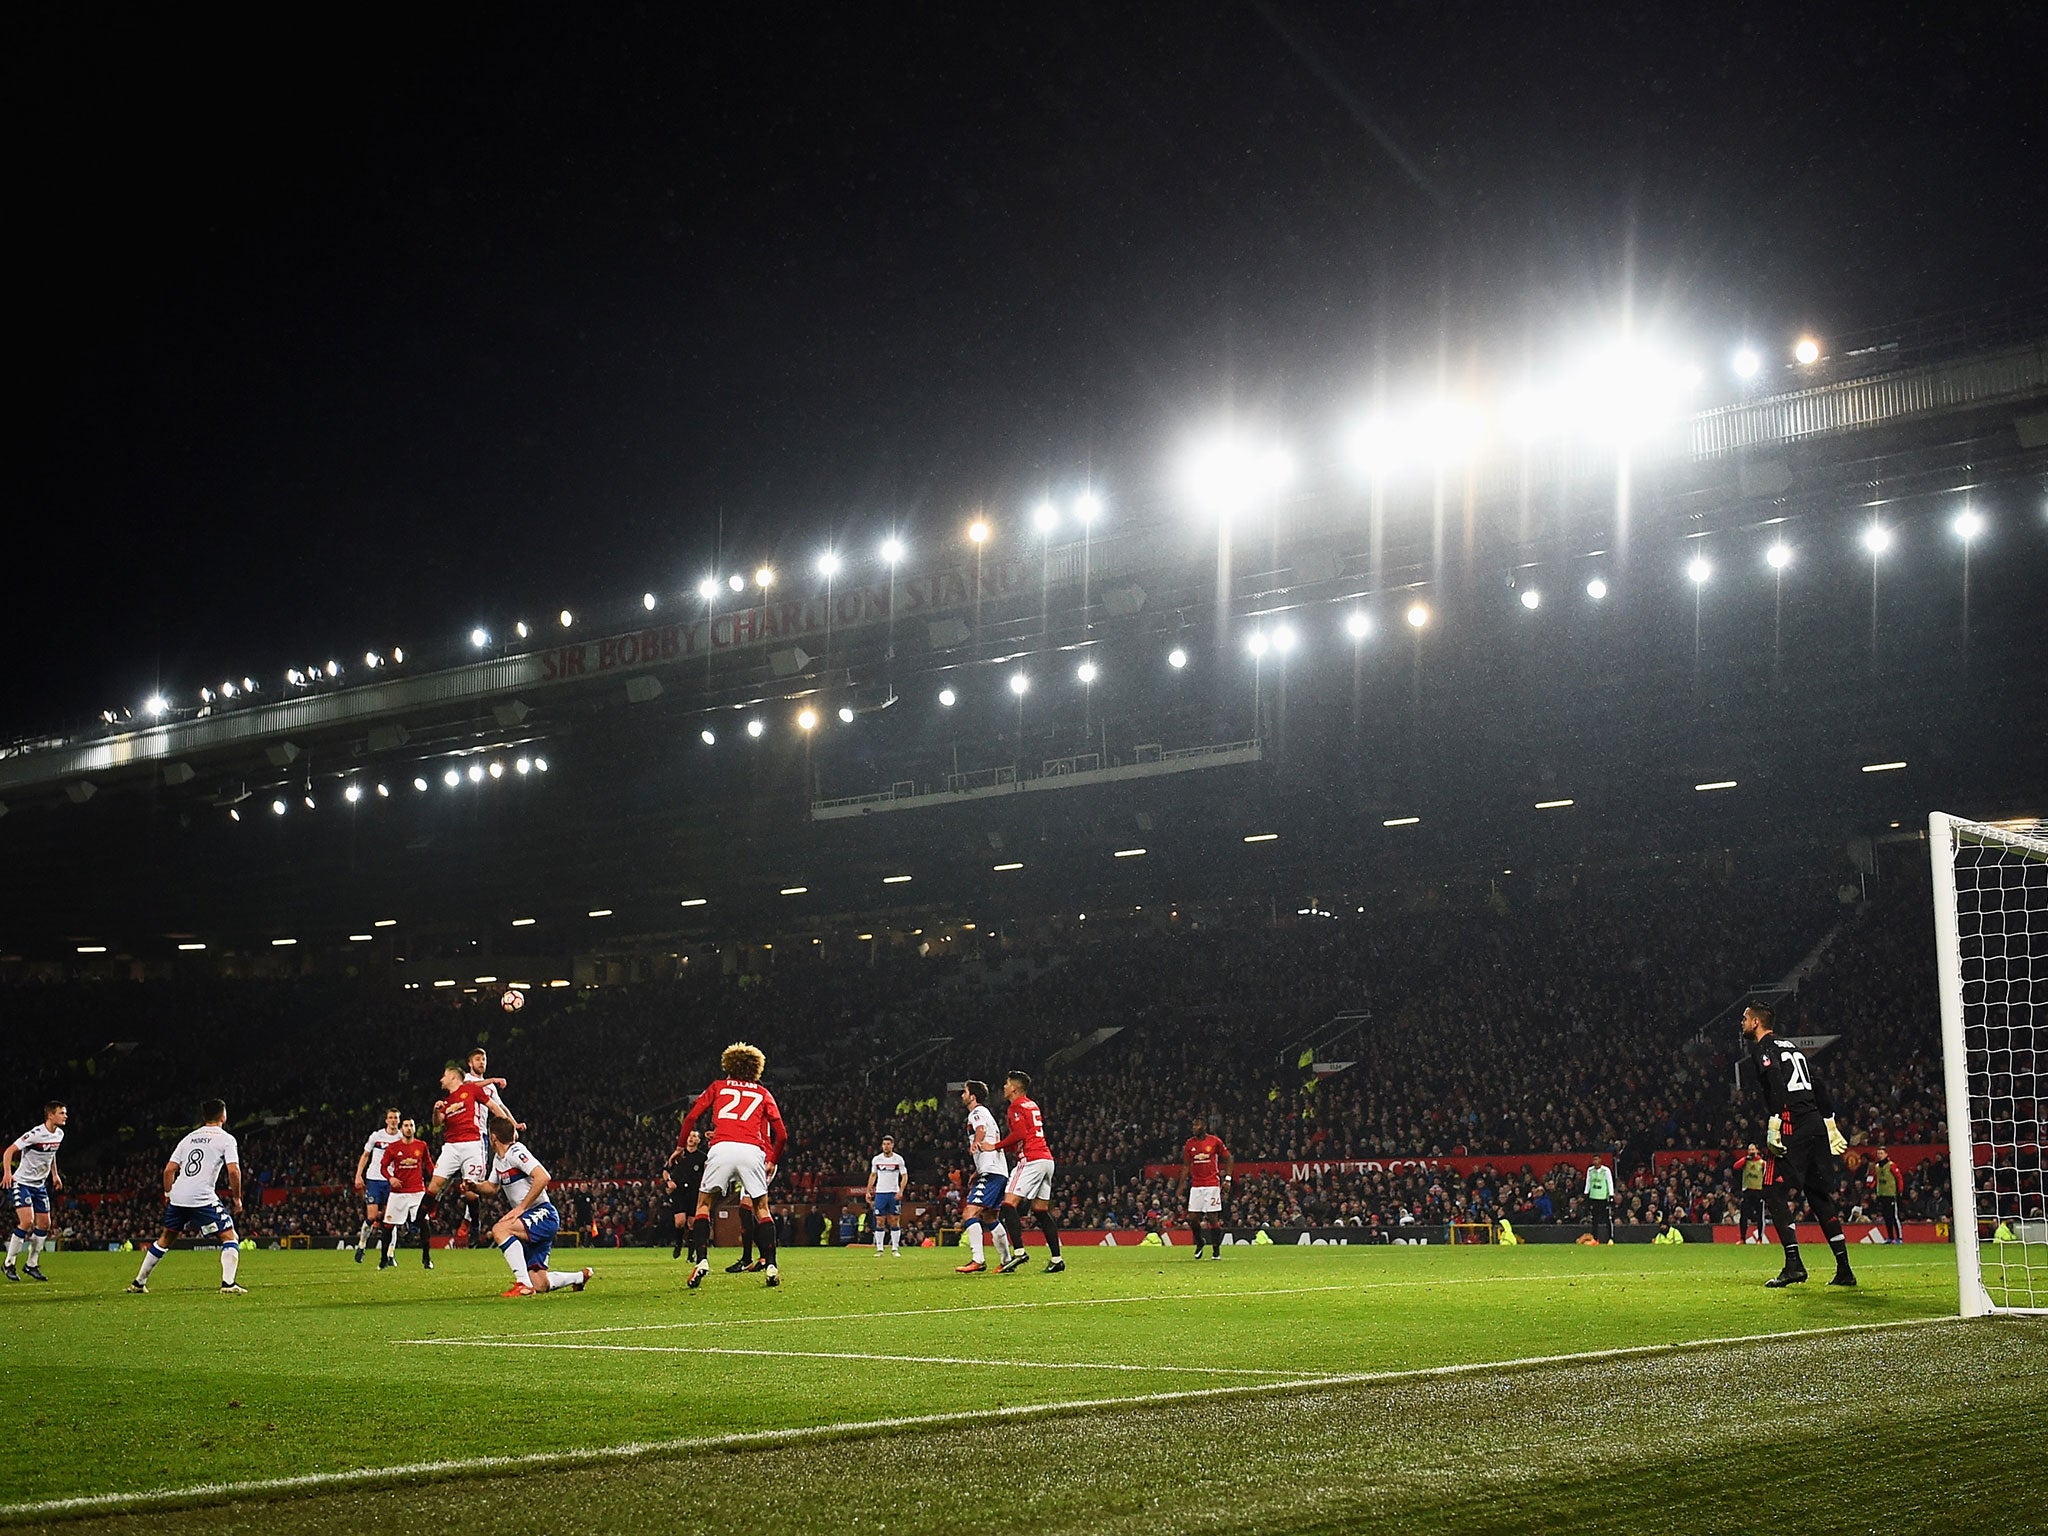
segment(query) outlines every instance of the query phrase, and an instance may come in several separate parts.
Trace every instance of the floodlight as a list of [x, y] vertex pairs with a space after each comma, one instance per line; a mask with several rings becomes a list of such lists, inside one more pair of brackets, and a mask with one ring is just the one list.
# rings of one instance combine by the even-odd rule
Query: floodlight
[[1811, 336], [1804, 336], [1799, 339], [1794, 348], [1794, 359], [1802, 366], [1810, 366], [1817, 362], [1822, 354], [1819, 342]]
[[856, 717], [856, 711], [850, 706], [842, 705], [837, 712], [839, 720], [845, 724], [852, 724]]
[[1872, 523], [1861, 536], [1861, 542], [1868, 553], [1878, 557], [1888, 550], [1892, 542], [1892, 536], [1889, 530], [1880, 524]]
[[771, 566], [763, 565], [754, 572], [754, 583], [764, 592], [773, 586], [776, 579], [776, 574]]
[[525, 756], [521, 756], [515, 760], [514, 767], [515, 772], [522, 776], [529, 775], [532, 766], [531, 759]]
[[941, 688], [938, 697], [938, 701], [944, 707], [952, 707], [957, 701], [957, 694], [951, 687]]
[[230, 699], [236, 697], [238, 689], [232, 680], [222, 683], [220, 690], [221, 696]]
[[883, 541], [879, 551], [881, 558], [887, 563], [893, 566], [903, 558], [906, 551], [903, 543], [899, 538], [892, 536]]
[[534, 760], [534, 767], [536, 772], [542, 773], [546, 773], [550, 767], [546, 758], [537, 756]]
[[751, 719], [746, 724], [746, 732], [749, 737], [757, 739], [761, 737], [765, 728], [762, 721], [758, 719]]
[[286, 803], [282, 798], [273, 800], [271, 807], [274, 815], [279, 816], [286, 815], [287, 807]]
[[1285, 655], [1293, 650], [1298, 638], [1296, 632], [1290, 625], [1282, 624], [1275, 628], [1272, 638], [1273, 647], [1278, 653]]
[[246, 693], [251, 693], [258, 691], [256, 682], [246, 676], [242, 681], [242, 690]]
[[307, 809], [311, 810], [317, 808], [315, 798], [309, 793], [303, 797], [303, 802]]
[[382, 665], [382, 659], [376, 652], [365, 652], [364, 664], [367, 668], [374, 669]]
[[1075, 517], [1085, 526], [1090, 525], [1100, 516], [1103, 510], [1103, 502], [1099, 495], [1091, 491], [1082, 493], [1076, 500], [1073, 508]]
[[819, 556], [815, 566], [820, 574], [830, 581], [838, 575], [842, 567], [842, 560], [834, 551], [828, 550]]
[[1059, 519], [1058, 509], [1051, 501], [1040, 503], [1033, 513], [1032, 520], [1034, 529], [1042, 535], [1049, 535], [1057, 526]]
[[977, 518], [968, 526], [967, 535], [970, 540], [978, 545], [986, 542], [990, 535], [991, 529], [987, 521], [982, 518]]
[[738, 573], [734, 573], [727, 578], [728, 589], [735, 593], [743, 592], [745, 586], [745, 579]]
[[387, 784], [380, 782], [375, 786], [377, 795], [381, 798], [389, 799], [390, 793], [389, 788]]
[[1092, 661], [1083, 661], [1077, 669], [1077, 679], [1085, 685], [1091, 685], [1097, 679], [1098, 669]]
[[1538, 589], [1531, 587], [1523, 590], [1520, 594], [1519, 601], [1526, 610], [1535, 611], [1540, 606], [1541, 596]]
[[154, 694], [145, 702], [144, 711], [152, 717], [160, 717], [169, 710], [169, 702], [162, 694]]
[[1406, 612], [1406, 618], [1409, 625], [1416, 630], [1420, 630], [1427, 626], [1431, 617], [1429, 608], [1422, 601], [1415, 601]]
[[1736, 351], [1732, 360], [1732, 368], [1737, 377], [1746, 380], [1752, 378], [1760, 371], [1761, 359], [1758, 353], [1750, 347], [1744, 346]]
[[1263, 630], [1252, 632], [1247, 641], [1247, 649], [1254, 658], [1262, 658], [1267, 652], [1269, 648], [1269, 639]]
[[696, 590], [701, 600], [708, 604], [714, 600], [718, 589], [718, 583], [715, 576], [707, 576], [698, 585]]
[[1029, 687], [1029, 680], [1027, 675], [1021, 671], [1012, 674], [1008, 683], [1010, 691], [1015, 695], [1021, 698], [1027, 691]]
[[1792, 562], [1792, 548], [1781, 540], [1773, 543], [1766, 552], [1766, 560], [1772, 569], [1781, 571]]
[[289, 668], [286, 674], [287, 683], [294, 686], [303, 685], [306, 681], [305, 675], [295, 668]]
[[558, 618], [560, 625], [565, 628], [571, 627], [573, 623], [573, 615], [570, 610], [564, 609], [559, 613]]
[[472, 629], [469, 638], [472, 646], [480, 649], [488, 645], [490, 638], [488, 631], [480, 626]]
[[712, 729], [706, 728], [700, 731], [700, 740], [707, 746], [712, 746], [716, 744], [716, 734]]
[[360, 802], [362, 796], [362, 791], [359, 785], [351, 784], [344, 790], [344, 799], [351, 804]]
[[1370, 616], [1362, 610], [1354, 610], [1345, 617], [1344, 628], [1347, 635], [1355, 641], [1363, 640], [1371, 634], [1372, 624]]
[[517, 621], [515, 625], [515, 637], [521, 639], [529, 638], [531, 632], [529, 626], [523, 621]]
[[422, 776], [415, 776], [412, 782], [416, 792], [425, 792], [429, 787], [427, 779]]
[[1967, 509], [1957, 515], [1953, 523], [1954, 533], [1967, 543], [1972, 540], [1982, 532], [1985, 526], [1985, 520], [1982, 515], [1973, 509]]
[[394, 647], [391, 659], [394, 664], [403, 664], [405, 660], [405, 654], [403, 649], [398, 647]]
[[1608, 585], [1603, 578], [1595, 577], [1588, 581], [1585, 591], [1588, 597], [1595, 602], [1603, 601], [1608, 594]]
[[1702, 586], [1710, 579], [1712, 569], [1710, 563], [1702, 556], [1696, 555], [1686, 566], [1686, 575], [1697, 587]]
[[337, 661], [331, 660], [325, 666], [326, 675], [330, 678], [338, 677], [340, 670], [340, 666]]
[[473, 763], [467, 769], [466, 776], [471, 783], [480, 783], [485, 775], [482, 765]]
[[1184, 668], [1189, 660], [1185, 648], [1175, 646], [1169, 653], [1167, 658], [1169, 666], [1177, 670]]
[[807, 732], [813, 730], [818, 722], [818, 717], [815, 711], [807, 707], [799, 712], [797, 719], [798, 727]]
[[1249, 512], [1278, 494], [1293, 478], [1294, 467], [1291, 455], [1279, 445], [1252, 443], [1234, 434], [1227, 433], [1197, 447], [1187, 458], [1183, 475], [1190, 496], [1202, 511], [1224, 522]]
[[651, 592], [643, 593], [642, 603], [645, 610], [652, 611], [657, 607], [657, 599], [655, 594]]
[[451, 767], [443, 773], [443, 782], [447, 787], [454, 788], [461, 783], [461, 774], [458, 769]]
[[504, 769], [502, 762], [492, 761], [488, 767], [489, 776], [495, 780], [503, 777]]

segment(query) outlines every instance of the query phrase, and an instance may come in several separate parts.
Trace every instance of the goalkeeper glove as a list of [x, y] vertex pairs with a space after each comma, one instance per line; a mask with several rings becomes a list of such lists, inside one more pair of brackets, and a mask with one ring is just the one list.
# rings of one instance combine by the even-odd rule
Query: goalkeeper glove
[[1847, 1138], [1838, 1129], [1835, 1118], [1831, 1116], [1824, 1120], [1831, 1154], [1840, 1157], [1846, 1150], [1848, 1146]]
[[1784, 1149], [1780, 1120], [1774, 1116], [1768, 1124], [1766, 1135], [1766, 1143], [1773, 1153], [1782, 1153]]

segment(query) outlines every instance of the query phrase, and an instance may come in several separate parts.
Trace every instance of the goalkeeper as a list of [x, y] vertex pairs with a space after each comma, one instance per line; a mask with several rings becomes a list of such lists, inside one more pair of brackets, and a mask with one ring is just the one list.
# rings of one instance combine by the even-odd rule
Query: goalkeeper
[[1832, 1101], [1818, 1085], [1804, 1052], [1774, 1035], [1770, 1007], [1754, 1003], [1744, 1011], [1741, 1027], [1769, 1117], [1766, 1141], [1771, 1161], [1763, 1196], [1784, 1249], [1785, 1261], [1781, 1273], [1766, 1286], [1779, 1289], [1808, 1280], [1799, 1249], [1789, 1198], [1790, 1190], [1802, 1191], [1835, 1256], [1837, 1268], [1830, 1285], [1852, 1287], [1858, 1284], [1849, 1264], [1847, 1239], [1834, 1207], [1834, 1161], [1848, 1145], [1834, 1119]]

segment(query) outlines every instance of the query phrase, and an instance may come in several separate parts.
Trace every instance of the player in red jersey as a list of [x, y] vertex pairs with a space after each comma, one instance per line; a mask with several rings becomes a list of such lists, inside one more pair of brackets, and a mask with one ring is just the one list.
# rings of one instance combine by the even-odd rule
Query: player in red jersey
[[1204, 1117], [1197, 1115], [1192, 1120], [1192, 1134], [1184, 1145], [1182, 1195], [1198, 1261], [1204, 1257], [1204, 1215], [1216, 1217], [1214, 1226], [1208, 1229], [1215, 1259], [1219, 1259], [1223, 1232], [1222, 1213], [1226, 1190], [1232, 1179], [1233, 1156], [1222, 1140], [1208, 1132]]
[[[438, 1209], [439, 1197], [449, 1182], [476, 1184], [484, 1180], [486, 1171], [485, 1122], [490, 1112], [505, 1113], [495, 1088], [480, 1078], [466, 1076], [461, 1064], [452, 1060], [446, 1064], [441, 1079], [444, 1096], [433, 1106], [433, 1126], [443, 1135], [443, 1145], [435, 1164], [420, 1222], [430, 1228]], [[476, 1244], [480, 1214], [475, 1200], [468, 1200], [465, 1211], [472, 1247]]]
[[[418, 1137], [416, 1122], [407, 1116], [398, 1128], [397, 1139], [383, 1146], [374, 1172], [390, 1186], [381, 1213], [385, 1232], [379, 1269], [395, 1267], [398, 1241], [406, 1224], [416, 1219], [425, 1197], [426, 1173], [433, 1156], [428, 1142]], [[425, 1223], [421, 1225], [422, 1261], [431, 1268], [431, 1254]]]
[[1007, 1074], [1003, 1091], [1008, 1105], [1008, 1131], [1001, 1140], [985, 1146], [986, 1134], [977, 1139], [976, 1150], [1017, 1150], [1003, 1201], [1002, 1220], [1014, 1251], [999, 1267], [999, 1273], [1013, 1273], [1029, 1260], [1022, 1239], [1022, 1204], [1029, 1200], [1050, 1251], [1045, 1273], [1062, 1273], [1065, 1267], [1058, 1228], [1049, 1208], [1055, 1162], [1044, 1134], [1042, 1112], [1030, 1096], [1031, 1080], [1028, 1073], [1017, 1069]]
[[766, 1194], [787, 1141], [787, 1131], [773, 1096], [760, 1082], [765, 1069], [765, 1054], [752, 1045], [736, 1041], [721, 1054], [722, 1077], [706, 1088], [682, 1120], [679, 1136], [685, 1138], [707, 1120], [709, 1141], [692, 1230], [692, 1247], [699, 1257], [686, 1284], [692, 1289], [699, 1287], [710, 1268], [711, 1212], [715, 1201], [737, 1179], [743, 1204], [751, 1208], [755, 1221], [755, 1241], [765, 1265], [766, 1286], [779, 1287], [776, 1232]]

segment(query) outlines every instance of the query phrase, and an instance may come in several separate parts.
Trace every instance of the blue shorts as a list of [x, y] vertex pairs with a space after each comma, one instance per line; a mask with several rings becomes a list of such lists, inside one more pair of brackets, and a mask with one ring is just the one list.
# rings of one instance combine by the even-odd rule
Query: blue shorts
[[885, 1193], [879, 1192], [873, 1196], [872, 1205], [874, 1214], [879, 1217], [892, 1217], [900, 1214], [900, 1195], [896, 1193]]
[[13, 1186], [13, 1202], [16, 1209], [30, 1208], [38, 1213], [47, 1214], [52, 1210], [46, 1185], [25, 1184], [17, 1181]]
[[1007, 1175], [987, 1173], [977, 1175], [967, 1194], [967, 1204], [978, 1206], [985, 1210], [993, 1209], [1001, 1203], [1007, 1184]]
[[235, 1219], [223, 1203], [216, 1201], [204, 1206], [180, 1206], [169, 1204], [165, 1206], [161, 1223], [166, 1230], [198, 1238], [210, 1237], [225, 1230], [233, 1229]]
[[528, 1268], [545, 1268], [551, 1254], [553, 1242], [559, 1229], [559, 1214], [551, 1204], [543, 1202], [527, 1210], [521, 1218], [527, 1234], [524, 1240]]
[[390, 1184], [386, 1179], [366, 1179], [365, 1184], [365, 1202], [367, 1206], [382, 1207], [389, 1202]]

